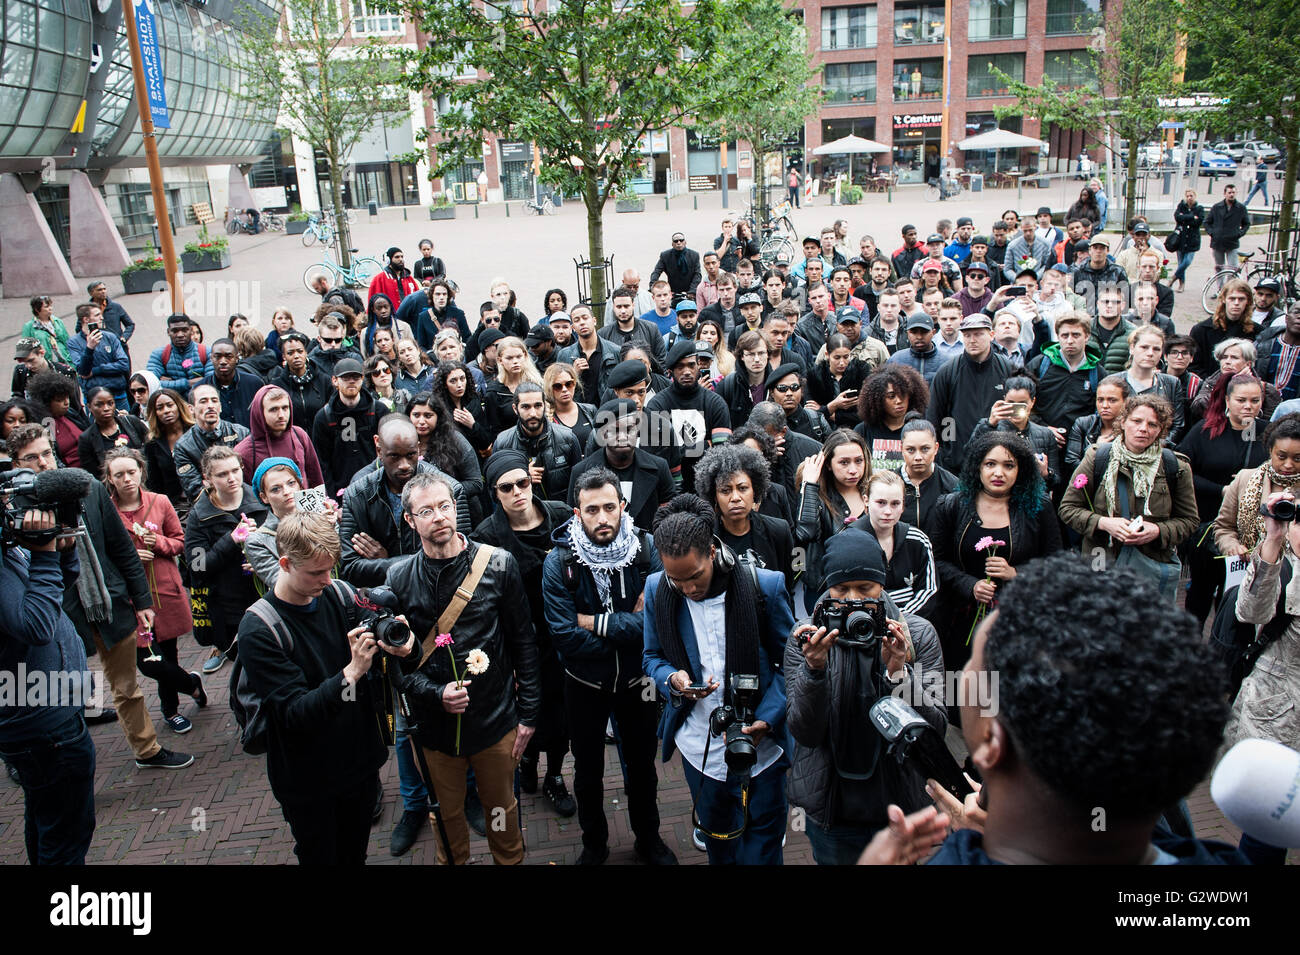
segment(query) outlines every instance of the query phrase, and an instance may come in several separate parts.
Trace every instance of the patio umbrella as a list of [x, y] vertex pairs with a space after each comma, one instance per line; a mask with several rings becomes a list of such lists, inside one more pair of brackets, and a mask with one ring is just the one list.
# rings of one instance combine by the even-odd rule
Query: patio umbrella
[[1017, 149], [1026, 148], [1042, 149], [1047, 144], [1040, 140], [1007, 130], [996, 128], [957, 143], [957, 148], [964, 151], [972, 151], [995, 150], [994, 172], [996, 172], [999, 158], [996, 150], [1011, 148]]
[[852, 182], [852, 163], [854, 154], [863, 154], [887, 152], [891, 152], [891, 147], [876, 141], [853, 135], [849, 135], [840, 139], [822, 145], [812, 150], [815, 155], [842, 155], [847, 154], [849, 158], [849, 182]]

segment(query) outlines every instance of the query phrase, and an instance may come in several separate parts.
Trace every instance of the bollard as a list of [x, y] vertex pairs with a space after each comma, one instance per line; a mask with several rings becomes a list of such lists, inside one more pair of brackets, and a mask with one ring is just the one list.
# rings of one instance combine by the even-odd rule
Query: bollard
[[509, 218], [510, 216], [510, 210], [509, 203], [507, 202], [503, 205], [505, 205], [505, 209], [506, 217]]
[[407, 206], [403, 206], [403, 217], [404, 221], [409, 221], [408, 214]]
[[665, 211], [670, 211], [669, 200], [666, 195], [664, 199], [665, 205]]
[[694, 201], [694, 210], [698, 212], [698, 194], [693, 197]]
[[478, 219], [479, 217], [479, 203], [475, 202], [474, 207], [475, 218]]

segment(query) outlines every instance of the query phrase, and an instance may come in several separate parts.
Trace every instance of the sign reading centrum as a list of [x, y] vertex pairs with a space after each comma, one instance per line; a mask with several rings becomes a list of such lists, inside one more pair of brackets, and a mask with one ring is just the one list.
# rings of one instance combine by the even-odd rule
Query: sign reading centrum
[[135, 17], [147, 94], [149, 101], [151, 117], [155, 127], [165, 129], [170, 128], [156, 22], [150, 0], [135, 0]]
[[927, 113], [923, 114], [893, 114], [893, 129], [900, 130], [927, 128], [937, 128], [942, 126], [942, 114]]

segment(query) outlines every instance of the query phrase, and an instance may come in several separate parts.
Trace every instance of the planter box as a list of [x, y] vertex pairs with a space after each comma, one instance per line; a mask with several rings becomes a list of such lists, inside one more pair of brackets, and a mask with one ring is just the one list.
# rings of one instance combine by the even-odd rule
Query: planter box
[[124, 294], [131, 294], [152, 293], [155, 284], [166, 284], [166, 273], [164, 269], [148, 269], [122, 273], [121, 277], [124, 285]]
[[432, 220], [456, 219], [456, 208], [455, 205], [436, 209], [429, 209], [429, 219]]
[[636, 213], [643, 212], [645, 207], [644, 200], [638, 199], [618, 199], [616, 202], [616, 213]]
[[185, 273], [225, 269], [231, 267], [231, 256], [229, 250], [219, 253], [195, 253], [183, 252], [181, 258], [182, 269]]
[[291, 235], [299, 235], [305, 233], [309, 225], [309, 220], [289, 220], [286, 224], [286, 234]]

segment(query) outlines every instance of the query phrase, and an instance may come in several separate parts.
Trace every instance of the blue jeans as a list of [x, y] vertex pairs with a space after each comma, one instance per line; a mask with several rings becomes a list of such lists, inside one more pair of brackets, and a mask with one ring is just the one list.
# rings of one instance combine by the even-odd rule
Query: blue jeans
[[872, 827], [850, 826], [845, 825], [835, 826], [828, 830], [822, 828], [820, 824], [810, 821], [806, 833], [812, 848], [814, 859], [818, 865], [855, 865], [863, 850], [879, 830]]
[[[787, 811], [785, 778], [789, 763], [783, 754], [779, 760], [751, 780], [749, 788], [749, 821], [744, 833], [735, 839], [725, 841], [705, 838], [710, 865], [783, 865], [782, 840], [785, 834]], [[740, 827], [743, 819], [739, 781], [723, 782], [704, 776], [684, 759], [681, 764], [702, 826], [715, 832], [729, 832]]]
[[1262, 192], [1264, 197], [1265, 205], [1269, 202], [1267, 183], [1267, 179], [1263, 180], [1256, 180], [1251, 189], [1243, 201], [1243, 205], [1248, 205], [1250, 201], [1257, 193]]
[[1172, 278], [1175, 281], [1185, 281], [1185, 274], [1195, 258], [1196, 252], [1178, 252], [1178, 263], [1177, 268]]
[[79, 712], [73, 720], [60, 729], [20, 744], [21, 748], [0, 750], [5, 762], [16, 769], [25, 797], [25, 841], [29, 863], [37, 865], [83, 865], [95, 829], [94, 790], [95, 748], [83, 718]]
[[426, 788], [412, 749], [413, 744], [409, 739], [405, 720], [399, 709], [396, 717], [395, 738], [395, 747], [399, 778], [399, 787], [405, 810], [428, 813], [430, 802]]

